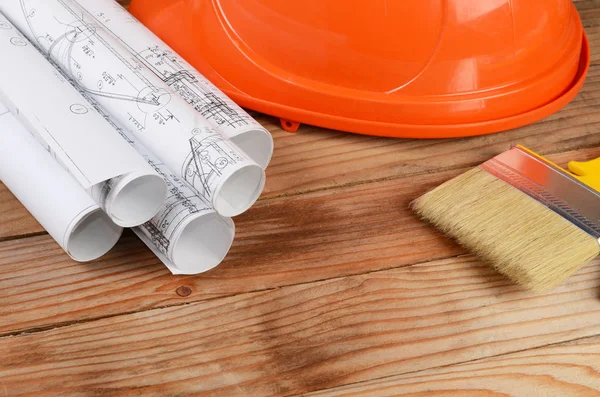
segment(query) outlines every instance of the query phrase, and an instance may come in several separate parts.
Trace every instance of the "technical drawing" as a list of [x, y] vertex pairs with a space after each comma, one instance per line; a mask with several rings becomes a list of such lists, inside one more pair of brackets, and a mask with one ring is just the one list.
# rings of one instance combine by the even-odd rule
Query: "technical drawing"
[[[41, 9], [40, 0], [20, 0], [21, 8], [31, 35], [49, 59], [67, 73], [69, 78], [77, 84], [82, 91], [90, 95], [102, 96], [118, 100], [137, 103], [135, 118], [145, 126], [147, 115], [164, 108], [170, 102], [171, 94], [150, 82], [139, 73], [140, 64], [124, 57], [110, 45], [97, 31], [100, 27], [92, 20], [87, 20], [83, 14], [79, 14], [70, 8], [67, 2], [60, 0], [49, 0], [58, 3], [57, 9], [62, 5], [64, 12], [57, 16], [47, 15], [36, 11], [36, 3]], [[106, 59], [108, 55], [122, 64], [114, 69], [124, 70], [128, 73], [114, 73], [97, 66], [99, 59]]]
[[65, 81], [74, 85], [89, 101], [92, 107], [70, 102], [67, 109], [76, 115], [96, 109], [129, 144], [145, 157], [148, 164], [167, 182], [168, 192], [165, 205], [151, 221], [139, 228], [164, 256], [170, 257], [172, 248], [182, 229], [193, 219], [206, 213], [216, 213], [212, 206], [215, 189], [227, 177], [250, 162], [244, 153], [216, 130], [215, 124], [235, 129], [254, 128], [253, 119], [246, 113], [238, 110], [233, 102], [215, 94], [215, 88], [206, 81], [200, 81], [170, 53], [151, 47], [136, 52], [115, 36], [98, 14], [93, 15], [80, 8], [78, 0], [19, 0], [4, 2], [0, 1], [0, 9], [18, 23], [17, 27], [63, 75]]
[[[216, 95], [213, 88], [195, 78], [192, 73], [184, 68], [171, 53], [154, 48], [148, 48], [140, 53], [133, 51], [112, 35], [111, 31], [95, 16], [76, 8], [77, 1], [68, 2], [63, 0], [19, 0], [22, 15], [29, 32], [49, 59], [67, 74], [67, 78], [74, 82], [82, 92], [95, 99], [113, 115], [118, 113], [119, 122], [135, 134], [149, 131], [160, 134], [170, 134], [173, 128], [190, 131], [189, 126], [199, 121], [186, 114], [190, 106], [199, 112], [205, 121], [212, 120], [215, 124], [233, 127], [248, 127], [253, 120], [247, 113], [236, 111], [235, 105]], [[203, 187], [206, 183], [204, 175], [214, 175], [200, 172], [193, 179], [203, 195], [210, 194], [210, 190]], [[205, 143], [190, 144], [189, 155], [177, 168], [189, 162], [188, 158], [193, 158], [197, 152], [194, 148]], [[186, 140], [196, 138], [189, 136]]]
[[79, 104], [72, 104], [70, 108], [71, 112], [75, 114], [85, 114], [89, 112], [89, 110], [85, 105]]
[[18, 46], [26, 46], [28, 45], [27, 41], [20, 37], [12, 37], [10, 41], [13, 45]]
[[266, 135], [270, 135], [256, 120], [164, 43], [134, 17], [113, 1], [109, 0], [75, 0], [78, 4], [83, 5], [87, 18], [94, 21], [97, 26], [103, 26], [123, 47], [127, 48], [130, 54], [134, 54], [136, 61], [142, 64], [167, 86], [172, 93], [182, 98], [202, 115], [211, 126], [219, 130], [230, 139], [249, 133], [254, 134], [258, 131], [262, 131]]
[[223, 142], [219, 135], [215, 133], [205, 138], [200, 140], [196, 137], [191, 137], [190, 142], [191, 152], [184, 163], [181, 172], [185, 179], [197, 192], [197, 194], [206, 199], [210, 198], [213, 192], [213, 183], [222, 173], [227, 166], [235, 164], [236, 160], [223, 148]]
[[154, 245], [162, 252], [165, 256], [169, 249], [170, 245], [170, 241], [155, 225], [151, 220], [142, 226], [146, 229], [148, 237], [149, 237]]
[[165, 204], [157, 215], [150, 221], [143, 225], [140, 229], [159, 251], [167, 257], [170, 257], [170, 249], [180, 232], [180, 228], [188, 220], [196, 215], [212, 211], [211, 205], [202, 198], [197, 195], [195, 189], [192, 189], [186, 182], [171, 174], [164, 164], [157, 161], [147, 150], [136, 143], [135, 145], [140, 152], [145, 154], [149, 164], [167, 181], [168, 188], [168, 193]]
[[225, 124], [231, 127], [242, 127], [250, 125], [252, 119], [247, 113], [238, 112], [231, 101], [227, 101], [216, 95], [214, 87], [203, 87], [200, 81], [194, 77], [192, 73], [184, 67], [177, 61], [177, 57], [170, 52], [161, 50], [156, 47], [149, 47], [139, 52], [135, 52], [140, 60], [158, 76], [164, 82], [182, 97], [207, 120], [213, 120], [217, 125], [221, 125]]

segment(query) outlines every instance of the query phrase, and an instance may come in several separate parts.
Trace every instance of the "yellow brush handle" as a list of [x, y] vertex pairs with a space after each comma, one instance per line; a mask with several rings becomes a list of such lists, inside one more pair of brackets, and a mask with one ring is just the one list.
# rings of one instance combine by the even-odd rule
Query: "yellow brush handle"
[[565, 172], [570, 173], [575, 178], [600, 193], [600, 158], [599, 158], [585, 162], [572, 161], [568, 163], [568, 171], [527, 148], [520, 145], [516, 145], [520, 148], [530, 153], [535, 156], [540, 158]]
[[600, 158], [585, 162], [581, 162], [573, 161], [569, 162], [568, 167], [569, 171], [574, 174], [573, 176], [596, 191], [600, 191]]

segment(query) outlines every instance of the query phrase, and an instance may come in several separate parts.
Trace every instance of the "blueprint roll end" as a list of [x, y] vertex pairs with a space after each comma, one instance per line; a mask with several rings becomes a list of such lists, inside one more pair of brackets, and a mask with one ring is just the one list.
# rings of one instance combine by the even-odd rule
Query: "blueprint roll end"
[[261, 194], [265, 184], [265, 172], [258, 164], [247, 164], [234, 172], [219, 185], [214, 194], [213, 199], [213, 205], [215, 210], [221, 215], [225, 217], [233, 217], [241, 214], [246, 211], [257, 201]]
[[74, 220], [70, 231], [67, 232], [66, 240], [64, 246], [65, 250], [73, 260], [80, 262], [88, 262], [99, 258], [111, 250], [118, 241], [121, 236], [123, 229], [115, 224], [98, 206], [95, 210], [83, 213], [79, 219]]
[[274, 143], [271, 135], [265, 128], [256, 128], [237, 135], [230, 138], [232, 142], [236, 145], [255, 162], [264, 169], [266, 169], [271, 160], [274, 148]]
[[211, 212], [194, 219], [185, 226], [177, 240], [172, 252], [172, 263], [184, 274], [196, 274], [205, 272], [214, 268], [220, 264], [228, 253], [232, 245], [235, 234], [235, 227], [233, 221], [228, 218], [224, 218], [213, 212]]
[[120, 179], [118, 183], [112, 187], [107, 199], [106, 211], [116, 224], [122, 227], [133, 227], [138, 226], [148, 221], [153, 218], [164, 204], [167, 191], [166, 183], [161, 176], [152, 174], [132, 174]]

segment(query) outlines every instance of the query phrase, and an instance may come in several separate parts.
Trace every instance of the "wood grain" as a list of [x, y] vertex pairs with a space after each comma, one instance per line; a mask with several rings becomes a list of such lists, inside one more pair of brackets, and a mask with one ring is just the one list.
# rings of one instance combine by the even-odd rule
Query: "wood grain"
[[0, 383], [6, 395], [61, 396], [170, 396], [196, 394], [200, 396], [285, 396], [484, 358], [600, 334], [600, 301], [598, 297], [600, 277], [600, 260], [586, 267], [550, 295], [536, 296], [523, 292], [488, 268], [466, 256], [411, 267], [247, 294], [204, 302], [119, 316], [33, 334], [0, 338]]
[[[425, 141], [372, 138], [306, 127], [296, 134], [284, 133], [270, 116], [257, 116], [272, 131], [277, 146], [264, 197], [253, 209], [236, 220], [238, 233], [234, 247], [224, 264], [204, 276], [174, 277], [129, 231], [111, 254], [91, 264], [73, 263], [47, 235], [16, 239], [43, 231], [0, 183], [0, 396], [184, 396], [289, 396], [325, 390], [314, 396], [508, 396], [599, 396], [600, 320], [600, 260], [586, 267], [552, 293], [536, 297], [517, 288], [480, 263], [408, 212], [408, 202], [430, 188], [520, 142], [564, 165], [570, 159], [587, 160], [599, 156], [600, 55], [593, 51], [593, 67], [583, 91], [567, 108], [535, 125], [502, 134], [466, 139]], [[600, 1], [582, 0], [577, 3], [593, 47], [600, 48]]]
[[307, 397], [345, 397], [358, 396], [381, 397], [409, 396], [430, 397], [508, 396], [547, 397], [551, 396], [562, 397], [570, 396], [587, 397], [596, 397], [600, 395], [600, 338], [596, 337], [559, 346], [547, 347], [466, 364], [424, 371], [411, 375], [401, 376], [303, 395]]
[[[88, 264], [75, 263], [47, 236], [8, 241], [0, 245], [0, 334], [155, 307], [186, 301], [193, 301], [258, 290], [402, 266], [457, 254], [462, 251], [416, 218], [407, 208], [409, 201], [429, 187], [433, 187], [453, 174], [435, 174], [338, 189], [334, 195], [327, 191], [261, 202], [237, 221], [237, 236], [232, 250], [222, 265], [203, 275], [175, 278], [135, 237], [128, 235], [115, 250], [99, 260]], [[175, 291], [183, 285], [193, 291], [183, 299]]]
[[5, 186], [0, 181], [0, 241], [16, 237], [37, 233], [45, 233], [44, 229], [40, 225]]
[[[112, 253], [97, 261], [86, 264], [75, 263], [47, 236], [8, 241], [0, 244], [0, 335], [35, 328], [45, 328], [67, 323], [187, 302], [191, 302], [231, 295], [405, 266], [459, 255], [465, 251], [416, 218], [408, 209], [409, 202], [420, 194], [465, 170], [456, 170], [440, 173], [383, 181], [336, 189], [335, 194], [328, 190], [290, 197], [265, 200], [238, 219], [236, 239], [232, 250], [222, 265], [204, 275], [173, 277], [146, 247], [129, 233]], [[598, 155], [597, 148], [549, 157], [561, 165], [574, 157], [585, 159]], [[178, 288], [190, 289], [186, 296], [177, 295]]]

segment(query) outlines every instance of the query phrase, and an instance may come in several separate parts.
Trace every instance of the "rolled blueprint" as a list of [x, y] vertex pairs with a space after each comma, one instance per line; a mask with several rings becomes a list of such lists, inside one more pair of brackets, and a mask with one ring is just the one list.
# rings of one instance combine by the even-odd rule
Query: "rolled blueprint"
[[109, 123], [118, 131], [128, 143], [137, 150], [165, 181], [168, 187], [167, 199], [157, 215], [147, 223], [133, 229], [136, 234], [157, 256], [173, 274], [196, 274], [208, 271], [220, 264], [230, 250], [235, 234], [235, 226], [231, 219], [220, 216], [204, 198], [198, 196], [191, 186], [187, 182], [176, 175], [163, 164], [129, 132], [112, 119], [97, 103], [92, 102]]
[[83, 188], [88, 190], [115, 223], [124, 227], [135, 226], [145, 222], [155, 215], [164, 202], [166, 189], [163, 179], [128, 145], [121, 138], [103, 118], [87, 101], [31, 44], [4, 16], [0, 15], [0, 51], [5, 61], [0, 76], [0, 98], [13, 114], [79, 183]]
[[15, 0], [0, 2], [0, 10], [89, 95], [93, 97], [111, 116], [129, 131], [167, 166], [185, 180], [223, 216], [235, 216], [249, 209], [261, 194], [265, 181], [265, 171], [232, 142], [221, 135], [197, 112], [167, 84], [161, 80], [106, 30], [92, 19], [77, 3], [69, 0]]
[[262, 167], [266, 168], [272, 156], [273, 150], [273, 140], [271, 134], [246, 112], [203, 76], [199, 72], [114, 0], [73, 0], [86, 9], [94, 23], [102, 25], [127, 47], [139, 62], [143, 63], [157, 76], [205, 117], [211, 125], [221, 131]]
[[222, 217], [212, 208], [211, 204], [199, 197], [187, 183], [169, 171], [163, 163], [153, 161], [149, 155], [148, 161], [155, 166], [158, 173], [162, 175], [167, 182], [169, 192], [166, 203], [152, 220], [140, 226], [133, 229], [138, 236], [157, 256], [169, 269], [174, 274], [196, 274], [208, 271], [221, 263], [231, 248], [235, 234], [235, 227], [231, 218]]
[[72, 176], [58, 164], [55, 160], [6, 108], [0, 103], [0, 179], [67, 253], [75, 260], [83, 262], [93, 260], [105, 254], [115, 245], [122, 233], [122, 228], [115, 225]]

